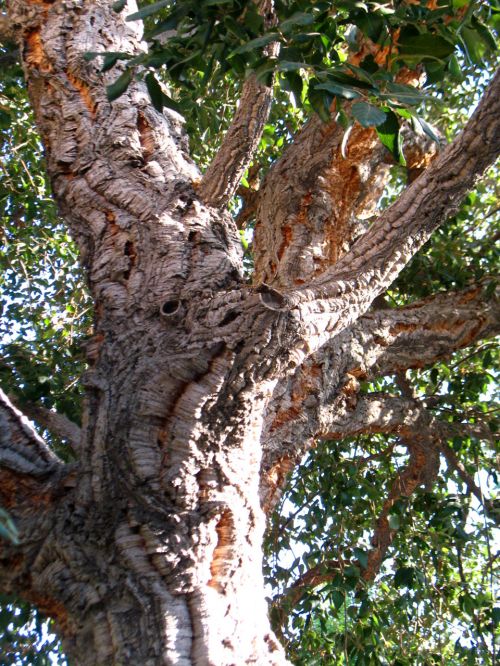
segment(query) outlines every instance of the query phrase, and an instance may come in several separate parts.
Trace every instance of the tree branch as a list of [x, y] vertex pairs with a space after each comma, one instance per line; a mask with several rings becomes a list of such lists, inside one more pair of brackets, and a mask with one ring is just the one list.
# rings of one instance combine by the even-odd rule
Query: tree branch
[[[367, 566], [361, 571], [361, 578], [365, 581], [373, 581], [377, 574], [397, 531], [390, 527], [388, 516], [393, 505], [402, 497], [410, 497], [422, 483], [430, 490], [439, 470], [439, 453], [443, 453], [450, 467], [457, 472], [469, 490], [478, 500], [490, 517], [498, 523], [499, 518], [492, 505], [484, 496], [446, 441], [446, 436], [469, 431], [478, 434], [475, 424], [455, 424], [438, 421], [417, 400], [390, 396], [370, 395], [360, 399], [352, 415], [355, 422], [359, 423], [365, 415], [366, 429], [362, 432], [392, 432], [403, 436], [402, 443], [408, 448], [410, 455], [409, 462], [393, 481], [390, 491], [375, 526], [371, 540], [372, 548], [368, 554]], [[288, 589], [274, 601], [275, 614], [283, 619], [285, 609], [295, 606], [311, 587], [316, 587], [330, 581], [350, 563], [337, 560], [329, 560], [313, 567], [300, 576]], [[324, 436], [336, 438], [358, 434], [359, 430], [350, 427], [348, 417], [337, 419], [338, 429]]]
[[[381, 433], [397, 434], [410, 453], [409, 462], [393, 481], [390, 491], [375, 526], [371, 540], [372, 548], [368, 554], [367, 566], [361, 572], [361, 578], [365, 581], [373, 581], [377, 574], [397, 531], [390, 527], [388, 518], [393, 504], [402, 497], [410, 497], [423, 483], [427, 490], [431, 489], [439, 470], [439, 453], [444, 455], [450, 468], [457, 472], [466, 485], [470, 493], [476, 497], [488, 515], [498, 523], [499, 517], [492, 504], [482, 493], [446, 441], [450, 437], [468, 433], [475, 436], [485, 436], [485, 430], [476, 424], [450, 423], [437, 419], [415, 398], [394, 396], [382, 394], [369, 394], [358, 398], [354, 409], [345, 408], [343, 412], [332, 414], [330, 431], [319, 434], [326, 439], [339, 439], [360, 434]], [[284, 607], [295, 606], [309, 588], [323, 584], [333, 579], [348, 563], [330, 560], [319, 564], [302, 574], [285, 593], [279, 596], [274, 602], [275, 610], [279, 618], [283, 616]], [[365, 463], [367, 459], [359, 461]]]
[[368, 366], [363, 362], [354, 371], [358, 376], [368, 378], [399, 373], [411, 368], [424, 368], [449, 357], [453, 352], [466, 347], [480, 340], [489, 338], [500, 333], [500, 301], [497, 294], [488, 296], [486, 283], [473, 285], [464, 291], [441, 293], [403, 308], [371, 311], [362, 317], [356, 325], [359, 335], [370, 335], [373, 353]]
[[[224, 207], [234, 194], [244, 173], [248, 167], [258, 146], [271, 106], [273, 96], [272, 83], [269, 87], [258, 81], [256, 75], [251, 73], [244, 83], [239, 104], [231, 124], [223, 140], [221, 147], [203, 177], [198, 191], [201, 198], [208, 206]], [[258, 8], [259, 12], [264, 18], [264, 27], [268, 29], [277, 23], [272, 0], [260, 0]], [[279, 50], [279, 42], [267, 46], [266, 53], [267, 57], [276, 57]]]
[[[374, 580], [377, 574], [397, 531], [390, 527], [388, 518], [392, 507], [402, 497], [410, 497], [422, 483], [427, 486], [432, 485], [439, 469], [437, 448], [433, 437], [430, 432], [419, 432], [403, 442], [409, 451], [410, 457], [407, 465], [393, 480], [389, 493], [383, 505], [380, 515], [376, 522], [371, 540], [372, 547], [368, 553], [368, 560], [365, 568], [361, 570], [361, 579], [367, 582]], [[274, 601], [275, 614], [281, 620], [284, 616], [284, 609], [295, 606], [311, 587], [315, 587], [330, 581], [349, 564], [360, 566], [357, 562], [350, 562], [335, 560], [329, 560], [313, 567], [300, 576], [288, 589]]]
[[0, 506], [5, 507], [15, 523], [20, 538], [16, 544], [0, 539], [0, 592], [18, 595], [46, 607], [46, 590], [36, 596], [32, 585], [37, 577], [32, 575], [40, 566], [47, 567], [47, 559], [37, 557], [45, 547], [45, 552], [54, 552], [55, 546], [51, 533], [54, 528], [59, 503], [74, 485], [73, 467], [62, 463], [33, 429], [27, 419], [10, 401], [4, 392], [0, 390]]
[[62, 465], [59, 459], [32, 428], [27, 419], [11, 402], [5, 393], [0, 388], [0, 474], [3, 476], [5, 470], [10, 470], [18, 474], [34, 477], [41, 477], [52, 473]]
[[57, 437], [68, 442], [75, 454], [77, 454], [79, 449], [81, 438], [81, 430], [78, 425], [73, 422], [64, 415], [46, 408], [46, 407], [25, 401], [22, 406], [25, 415], [37, 422], [44, 428]]
[[319, 348], [364, 313], [377, 295], [381, 293], [389, 286], [412, 257], [451, 213], [457, 209], [465, 193], [470, 190], [475, 181], [496, 158], [500, 151], [500, 71], [491, 82], [478, 107], [461, 133], [436, 159], [420, 177], [406, 189], [395, 204], [385, 211], [369, 230], [336, 265], [305, 287], [281, 296], [281, 310], [289, 310], [300, 323], [304, 347], [303, 357]]
[[345, 331], [307, 360], [290, 376], [279, 382], [267, 410], [262, 436], [264, 451], [262, 467], [262, 500], [267, 507], [272, 507], [289, 472], [307, 449], [321, 433], [333, 435], [336, 427], [340, 436], [348, 436], [347, 427], [353, 435], [357, 426], [356, 419], [349, 425], [348, 420], [357, 406], [359, 381], [404, 371], [408, 368], [427, 367], [449, 356], [455, 351], [500, 332], [500, 308], [498, 299], [485, 297], [485, 285], [480, 284], [463, 291], [440, 294], [402, 308], [371, 311], [358, 320], [352, 328]]
[[344, 404], [342, 410], [329, 410], [331, 414], [325, 413], [325, 421], [330, 421], [328, 429], [318, 432], [317, 437], [323, 439], [341, 439], [362, 434], [397, 434], [401, 436], [408, 436], [418, 432], [423, 420], [427, 428], [429, 425], [428, 420], [430, 416], [426, 411], [423, 405], [414, 400], [402, 397], [376, 393], [360, 395], [354, 399], [356, 404], [354, 408]]
[[344, 254], [364, 219], [374, 215], [376, 204], [383, 190], [389, 166], [387, 162], [389, 157], [373, 129], [367, 129], [357, 125], [352, 128], [347, 154], [342, 155], [342, 141], [345, 129], [334, 120], [327, 124], [314, 115], [298, 133], [279, 161], [271, 168], [259, 190], [254, 242], [255, 271], [253, 277], [254, 284], [267, 283], [278, 289], [291, 289], [308, 282], [314, 276], [323, 272]]
[[[393, 158], [379, 140], [374, 128], [365, 128], [355, 122], [346, 136], [345, 127], [337, 121], [338, 110], [334, 103], [331, 108], [332, 120], [326, 124], [315, 114], [295, 136], [291, 144], [268, 173], [259, 191], [254, 242], [255, 268], [253, 279], [255, 284], [266, 283], [280, 290], [297, 288], [323, 273], [346, 253], [355, 239], [365, 232], [377, 208]], [[425, 168], [437, 153], [437, 147], [434, 143], [405, 127], [405, 157], [410, 178]], [[385, 49], [364, 37], [358, 44], [358, 52], [350, 54], [346, 66], [357, 65], [369, 54], [384, 69], [387, 65]], [[402, 68], [396, 78], [399, 82], [418, 86], [422, 77], [420, 69], [410, 70]], [[342, 106], [348, 111], [350, 103]]]

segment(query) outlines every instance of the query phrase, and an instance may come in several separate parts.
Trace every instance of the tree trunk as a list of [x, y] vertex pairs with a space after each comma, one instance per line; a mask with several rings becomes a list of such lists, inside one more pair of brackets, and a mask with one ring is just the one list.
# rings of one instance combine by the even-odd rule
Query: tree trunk
[[112, 107], [106, 99], [104, 84], [118, 77], [116, 70], [104, 77], [82, 58], [86, 52], [112, 50], [134, 52], [141, 48], [137, 24], [128, 24], [104, 2], [48, 3], [11, 3], [11, 17], [21, 36], [29, 88], [46, 153], [55, 196], [80, 248], [96, 304], [94, 335], [88, 346], [87, 396], [78, 463], [49, 482], [63, 495], [56, 509], [43, 517], [38, 546], [20, 562], [16, 580], [23, 593], [57, 619], [67, 657], [77, 664], [201, 664], [284, 663], [283, 652], [270, 631], [262, 575], [262, 539], [265, 519], [258, 495], [261, 455], [259, 440], [263, 409], [270, 390], [266, 379], [253, 377], [243, 336], [235, 334], [239, 312], [222, 308], [216, 332], [200, 324], [216, 296], [243, 283], [240, 242], [230, 216], [201, 207], [193, 188], [200, 175], [187, 156], [179, 117], [173, 113], [165, 118], [151, 110], [143, 87], [136, 83]]
[[[347, 232], [335, 239], [317, 266], [309, 262], [299, 277], [276, 272], [297, 256], [296, 240], [274, 266], [266, 254], [258, 271], [280, 288], [312, 281], [301, 290], [281, 293], [264, 284], [251, 288], [243, 277], [241, 244], [233, 220], [224, 210], [206, 205], [198, 193], [200, 174], [188, 155], [179, 115], [154, 112], [142, 84], [136, 82], [111, 106], [104, 88], [118, 76], [117, 68], [104, 74], [83, 58], [86, 52], [123, 51], [136, 54], [142, 48], [139, 24], [124, 21], [132, 6], [117, 15], [105, 0], [10, 1], [10, 16], [19, 36], [29, 90], [45, 149], [54, 195], [79, 247], [95, 303], [94, 335], [87, 345], [86, 400], [77, 462], [64, 466], [29, 429], [6, 398], [2, 398], [0, 429], [0, 498], [20, 523], [22, 548], [2, 543], [0, 554], [1, 588], [26, 597], [56, 619], [66, 654], [74, 664], [194, 664], [198, 665], [285, 664], [286, 659], [269, 626], [262, 573], [262, 541], [265, 519], [290, 467], [325, 424], [325, 404], [333, 404], [343, 414], [355, 349], [371, 350], [372, 367], [408, 329], [388, 318], [376, 324], [384, 331], [375, 337], [360, 318], [442, 220], [498, 150], [498, 108], [487, 108], [480, 118], [481, 136], [495, 132], [494, 148], [462, 165], [458, 159], [452, 192], [435, 179], [422, 180], [423, 191], [410, 190], [399, 217], [397, 210], [348, 253]], [[376, 167], [356, 191], [357, 202], [344, 217], [344, 228], [359, 207], [373, 203], [366, 191], [377, 177]], [[473, 335], [496, 330], [487, 315]], [[277, 233], [271, 234], [273, 252], [283, 237], [285, 220]], [[343, 255], [337, 274], [324, 264]], [[434, 193], [432, 211], [424, 207], [427, 188]], [[261, 208], [262, 225], [272, 224], [272, 214]], [[202, 189], [218, 202], [219, 194], [205, 182]], [[464, 336], [449, 335], [456, 348], [465, 344]], [[320, 223], [308, 243], [317, 245]], [[468, 159], [466, 148], [455, 149]], [[224, 202], [229, 189], [221, 188]]]

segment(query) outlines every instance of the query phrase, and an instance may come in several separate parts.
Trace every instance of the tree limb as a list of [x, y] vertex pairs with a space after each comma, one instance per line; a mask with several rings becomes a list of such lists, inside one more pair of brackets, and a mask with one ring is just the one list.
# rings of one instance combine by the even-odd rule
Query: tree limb
[[[368, 554], [367, 566], [361, 571], [361, 578], [366, 581], [374, 580], [397, 531], [390, 527], [388, 519], [391, 508], [398, 499], [411, 496], [423, 483], [427, 490], [431, 489], [439, 470], [439, 453], [443, 454], [452, 470], [456, 471], [469, 490], [478, 500], [488, 515], [498, 523], [498, 515], [492, 504], [482, 493], [446, 441], [450, 436], [467, 434], [485, 437], [484, 429], [476, 424], [445, 422], [437, 419], [418, 399], [380, 394], [370, 394], [359, 397], [355, 408], [333, 415], [330, 431], [320, 434], [323, 438], [338, 439], [359, 434], [382, 433], [397, 434], [410, 453], [409, 462], [393, 481], [390, 491], [375, 526], [371, 540], [372, 548]], [[348, 563], [330, 559], [313, 567], [300, 576], [286, 591], [275, 600], [275, 608], [281, 616], [284, 606], [295, 606], [309, 588], [323, 584], [333, 579]], [[359, 462], [367, 463], [368, 458]]]
[[4, 392], [0, 390], [0, 506], [5, 507], [12, 518], [19, 534], [18, 544], [0, 538], [0, 592], [8, 594], [15, 594], [46, 607], [46, 589], [36, 595], [34, 591], [34, 583], [40, 566], [47, 566], [47, 560], [40, 553], [54, 552], [55, 544], [51, 536], [60, 502], [75, 483], [73, 478], [74, 468], [62, 463], [33, 429], [27, 419], [10, 401]]
[[[402, 443], [408, 448], [410, 455], [408, 463], [400, 473], [394, 478], [389, 492], [375, 525], [371, 541], [372, 547], [368, 553], [368, 560], [365, 568], [361, 570], [361, 579], [367, 582], [374, 580], [377, 574], [397, 531], [390, 527], [388, 518], [392, 507], [402, 497], [410, 497], [421, 484], [432, 485], [439, 468], [437, 451], [434, 439], [429, 431], [414, 435]], [[315, 587], [330, 581], [348, 565], [361, 566], [356, 562], [349, 562], [337, 560], [329, 560], [313, 567], [300, 576], [288, 589], [274, 601], [275, 614], [281, 620], [284, 616], [283, 609], [295, 606], [311, 587]]]
[[[253, 279], [255, 284], [266, 283], [280, 290], [292, 289], [304, 284], [323, 273], [345, 254], [355, 239], [365, 232], [377, 208], [393, 158], [379, 140], [374, 127], [366, 128], [355, 122], [347, 135], [345, 128], [338, 120], [338, 108], [333, 104], [331, 109], [332, 119], [327, 124], [315, 114], [296, 134], [292, 142], [267, 174], [259, 191], [254, 242], [255, 269]], [[412, 177], [426, 167], [437, 153], [436, 145], [427, 138], [420, 136], [405, 126], [405, 154], [408, 172]], [[350, 53], [346, 66], [358, 65], [368, 53], [385, 69], [387, 65], [384, 48], [363, 37], [356, 53]], [[420, 69], [410, 70], [402, 68], [395, 79], [399, 82], [418, 86], [422, 77]], [[345, 103], [342, 108], [348, 111], [351, 103]]]
[[[203, 176], [198, 192], [202, 200], [209, 206], [224, 207], [234, 194], [244, 173], [249, 165], [258, 146], [271, 106], [273, 95], [272, 84], [268, 86], [260, 82], [252, 72], [244, 83], [238, 106], [231, 124], [226, 133], [219, 151]], [[263, 17], [266, 30], [276, 23], [276, 16], [274, 12], [273, 0], [260, 0], [258, 8], [259, 12]], [[277, 57], [279, 46], [277, 41], [266, 48], [267, 57]]]
[[[289, 472], [319, 434], [333, 433], [334, 424], [356, 408], [359, 381], [404, 371], [408, 368], [427, 367], [449, 356], [455, 351], [500, 332], [500, 309], [498, 300], [485, 298], [485, 285], [479, 284], [460, 292], [442, 293], [402, 308], [371, 311], [359, 319], [351, 329], [345, 331], [302, 364], [293, 375], [279, 382], [268, 407], [262, 437], [264, 448], [262, 498], [266, 505], [272, 506]], [[338, 436], [347, 436], [347, 420]], [[354, 419], [352, 428], [358, 427]]]
[[[337, 428], [324, 437], [340, 438], [357, 434], [361, 431], [354, 424], [366, 423], [364, 433], [377, 432], [391, 432], [403, 436], [402, 443], [408, 448], [410, 455], [408, 463], [393, 481], [390, 491], [375, 526], [371, 540], [372, 548], [368, 553], [367, 565], [361, 572], [361, 578], [365, 581], [373, 581], [377, 574], [397, 531], [390, 527], [388, 519], [391, 508], [398, 499], [411, 496], [422, 483], [430, 490], [439, 470], [439, 452], [444, 455], [450, 468], [457, 472], [471, 494], [476, 497], [488, 515], [498, 523], [498, 515], [489, 501], [484, 496], [446, 441], [446, 437], [467, 432], [478, 435], [476, 424], [457, 424], [438, 421], [418, 400], [375, 394], [362, 397], [351, 414], [354, 425], [350, 425], [349, 414], [336, 418]], [[313, 567], [302, 574], [289, 588], [274, 601], [275, 614], [280, 618], [284, 617], [284, 607], [289, 608], [295, 606], [311, 587], [316, 587], [330, 581], [350, 563], [337, 560], [328, 560]]]
[[308, 282], [313, 277], [323, 272], [345, 253], [354, 234], [359, 234], [361, 221], [374, 215], [376, 203], [382, 193], [389, 166], [386, 151], [372, 128], [367, 129], [357, 125], [351, 130], [348, 154], [342, 155], [342, 141], [345, 129], [333, 119], [328, 125], [314, 115], [298, 133], [279, 161], [271, 168], [259, 190], [254, 242], [255, 271], [253, 277], [254, 284], [267, 283], [278, 289], [291, 289]]
[[30, 425], [27, 419], [11, 402], [5, 393], [0, 388], [0, 469], [5, 470], [10, 470], [16, 473], [33, 477], [42, 477], [55, 471], [62, 463]]
[[362, 434], [397, 434], [401, 436], [408, 436], [417, 432], [424, 422], [427, 428], [429, 424], [428, 420], [430, 416], [423, 405], [414, 400], [402, 397], [376, 393], [370, 393], [355, 398], [355, 408], [350, 407], [344, 404], [342, 410], [332, 410], [329, 421], [329, 426], [326, 430], [318, 432], [317, 438], [337, 440]]
[[429, 367], [436, 362], [450, 357], [453, 352], [471, 345], [479, 340], [486, 339], [496, 335], [500, 332], [500, 301], [497, 295], [487, 297], [487, 284], [476, 284], [463, 291], [441, 293], [402, 308], [370, 311], [357, 322], [356, 327], [358, 333], [364, 340], [368, 334], [370, 341], [370, 357], [368, 364], [362, 363], [352, 370], [357, 376], [368, 378], [399, 373], [411, 368], [422, 368]]
[[40, 405], [34, 403], [26, 402], [22, 405], [25, 415], [39, 423], [43, 427], [57, 437], [68, 442], [75, 454], [77, 454], [79, 449], [81, 438], [81, 430], [78, 425], [73, 422], [64, 415]]
[[317, 349], [364, 313], [376, 296], [389, 286], [412, 257], [451, 213], [457, 209], [465, 193], [470, 190], [475, 181], [496, 158], [500, 151], [500, 71], [495, 76], [465, 128], [443, 151], [421, 176], [403, 192], [395, 204], [385, 211], [366, 233], [338, 263], [304, 288], [282, 295], [282, 310], [289, 310], [300, 322], [304, 344], [303, 357]]

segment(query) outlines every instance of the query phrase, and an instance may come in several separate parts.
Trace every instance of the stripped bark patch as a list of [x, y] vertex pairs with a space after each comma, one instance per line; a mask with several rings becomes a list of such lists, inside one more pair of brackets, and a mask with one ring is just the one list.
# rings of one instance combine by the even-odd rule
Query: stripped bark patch
[[96, 104], [92, 98], [89, 87], [80, 79], [71, 73], [72, 72], [67, 71], [66, 74], [68, 80], [71, 84], [78, 92], [85, 106], [93, 118], [95, 116], [96, 108]]
[[294, 467], [296, 463], [295, 458], [287, 454], [278, 459], [267, 472], [265, 482], [266, 490], [265, 501], [262, 506], [263, 510], [266, 514], [273, 509], [276, 503], [276, 495], [282, 492], [287, 477]]
[[46, 74], [51, 73], [53, 69], [44, 49], [40, 32], [42, 28], [39, 27], [29, 30], [25, 34], [25, 45], [24, 56], [27, 64], [31, 67], [38, 69], [41, 73]]
[[0, 502], [4, 508], [8, 509], [16, 507], [19, 501], [19, 498], [29, 496], [34, 505], [41, 507], [47, 507], [51, 505], [54, 498], [52, 492], [42, 492], [43, 486], [32, 477], [12, 471], [7, 472], [0, 469]]
[[301, 411], [298, 407], [293, 406], [285, 410], [281, 410], [281, 411], [277, 413], [270, 428], [271, 432], [279, 428], [285, 424], [296, 419], [300, 415]]
[[290, 244], [292, 240], [293, 236], [293, 230], [291, 226], [285, 225], [281, 230], [282, 238], [282, 242], [279, 248], [277, 253], [278, 259], [282, 260], [281, 259], [286, 249]]
[[218, 522], [215, 527], [217, 534], [217, 544], [214, 550], [210, 566], [211, 578], [207, 584], [211, 587], [216, 588], [219, 592], [223, 592], [224, 588], [223, 583], [232, 559], [232, 553], [234, 549], [235, 532], [233, 515], [231, 511], [227, 510], [222, 513]]
[[147, 122], [143, 113], [139, 112], [137, 118], [137, 127], [139, 135], [139, 139], [142, 150], [143, 157], [145, 161], [149, 160], [155, 151], [155, 143], [153, 133], [150, 126]]
[[460, 304], [464, 304], [476, 299], [481, 293], [481, 289], [477, 288], [470, 291], [465, 294], [459, 299], [458, 303]]
[[308, 396], [318, 394], [320, 389], [322, 369], [319, 363], [303, 366], [291, 393], [290, 398], [291, 404], [287, 409], [281, 410], [277, 413], [270, 427], [271, 432], [290, 422], [295, 420], [300, 417], [304, 410], [304, 401]]
[[372, 128], [364, 128], [359, 125], [355, 125], [351, 132], [346, 156], [342, 155], [339, 147], [325, 174], [326, 192], [331, 202], [332, 215], [325, 226], [324, 249], [321, 256], [316, 263], [316, 274], [321, 273], [340, 259], [343, 254], [347, 251], [352, 240], [352, 219], [361, 203], [364, 217], [368, 216], [375, 208], [383, 187], [383, 179], [380, 179], [380, 187], [375, 187], [376, 181], [371, 177], [365, 185], [361, 175], [365, 163], [370, 160], [377, 143], [377, 134]]

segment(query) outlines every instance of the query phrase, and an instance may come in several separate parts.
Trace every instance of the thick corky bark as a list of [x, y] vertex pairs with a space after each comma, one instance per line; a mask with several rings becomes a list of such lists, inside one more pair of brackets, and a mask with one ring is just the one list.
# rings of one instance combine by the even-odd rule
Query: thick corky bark
[[[251, 73], [244, 83], [239, 103], [232, 122], [224, 138], [223, 144], [204, 175], [199, 188], [199, 195], [206, 204], [218, 207], [225, 206], [235, 193], [241, 179], [249, 165], [260, 140], [266, 122], [268, 118], [273, 96], [272, 87], [259, 82], [256, 75]], [[258, 0], [258, 9], [267, 30], [277, 23], [273, 0]], [[280, 46], [275, 42], [266, 47], [265, 52], [268, 57], [276, 57]]]
[[[326, 425], [325, 415], [339, 396], [356, 395], [353, 365], [362, 356], [366, 374], [399, 364], [398, 340], [426, 328], [412, 310], [366, 314], [372, 300], [389, 284], [499, 151], [499, 77], [464, 133], [405, 194], [402, 202], [383, 215], [333, 268], [326, 264], [321, 272], [302, 269], [310, 284], [296, 290], [298, 275], [272, 283], [284, 294], [264, 284], [250, 289], [243, 276], [241, 247], [233, 220], [221, 207], [237, 179], [233, 161], [222, 199], [208, 176], [197, 193], [200, 173], [189, 157], [180, 116], [167, 110], [163, 116], [152, 109], [142, 83], [135, 83], [110, 106], [103, 86], [116, 78], [117, 71], [100, 74], [98, 64], [85, 62], [84, 53], [109, 50], [136, 53], [142, 49], [140, 26], [116, 14], [105, 0], [62, 0], [55, 2], [11, 0], [10, 19], [18, 34], [29, 91], [45, 149], [54, 195], [80, 249], [95, 304], [94, 334], [87, 346], [86, 398], [77, 462], [65, 467], [33, 433], [25, 431], [21, 417], [7, 402], [2, 402], [4, 430], [0, 462], [8, 505], [21, 528], [21, 546], [0, 546], [1, 588], [30, 599], [56, 618], [67, 655], [77, 664], [285, 664], [284, 652], [269, 629], [261, 568], [261, 543], [266, 511], [284, 479], [284, 459], [295, 460], [309, 440]], [[484, 305], [483, 322], [471, 331], [468, 319], [440, 334], [451, 350], [477, 338], [497, 330], [497, 321]], [[298, 381], [309, 426], [290, 435], [281, 415]], [[444, 352], [434, 346], [425, 363]], [[246, 163], [252, 148], [246, 145], [241, 163]], [[13, 479], [19, 479], [20, 494], [12, 491]], [[430, 314], [426, 304], [412, 307]]]

